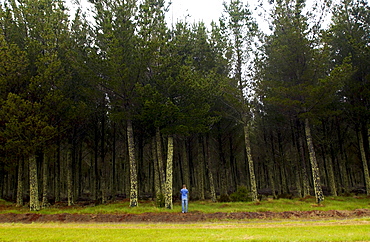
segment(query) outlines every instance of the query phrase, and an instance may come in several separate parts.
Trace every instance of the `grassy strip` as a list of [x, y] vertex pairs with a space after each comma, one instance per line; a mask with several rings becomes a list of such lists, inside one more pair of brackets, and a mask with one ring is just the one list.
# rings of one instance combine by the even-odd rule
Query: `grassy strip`
[[[190, 201], [189, 206], [189, 210], [193, 212], [196, 211], [203, 213], [207, 213], [224, 212], [228, 213], [233, 212], [262, 212], [269, 211], [273, 212], [296, 211], [306, 211], [319, 210], [323, 211], [334, 210], [352, 210], [362, 208], [370, 209], [370, 197], [363, 196], [357, 197], [327, 197], [323, 203], [319, 206], [315, 204], [315, 198], [311, 197], [303, 199], [291, 199], [265, 200], [258, 202], [213, 203], [209, 201]], [[177, 213], [181, 211], [181, 203], [174, 203], [174, 209], [170, 210], [156, 207], [155, 203], [151, 201], [141, 202], [137, 208], [129, 208], [129, 201], [121, 201], [113, 203], [95, 206], [79, 206], [63, 207], [53, 206], [39, 211], [36, 213], [45, 214], [76, 213], [79, 214], [124, 214], [128, 213], [135, 214], [139, 214], [149, 212], [155, 213], [166, 212], [172, 212]], [[30, 211], [26, 206], [18, 208], [11, 204], [0, 200], [0, 204], [6, 204], [7, 206], [0, 211], [0, 213], [29, 213]]]
[[51, 223], [41, 224], [37, 223], [33, 224], [0, 224], [0, 241], [216, 241], [220, 240], [227, 241], [323, 241], [370, 241], [370, 219], [358, 219], [354, 220], [331, 221], [307, 222], [272, 222], [268, 223], [264, 222], [254, 223], [210, 223], [188, 224], [67, 224]]

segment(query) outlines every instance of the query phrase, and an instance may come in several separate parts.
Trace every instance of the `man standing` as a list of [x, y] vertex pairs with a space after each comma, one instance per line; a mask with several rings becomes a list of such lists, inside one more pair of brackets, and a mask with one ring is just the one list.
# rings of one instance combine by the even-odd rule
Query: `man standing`
[[183, 185], [183, 188], [180, 190], [182, 203], [182, 213], [184, 213], [188, 212], [188, 188], [187, 190], [186, 185]]

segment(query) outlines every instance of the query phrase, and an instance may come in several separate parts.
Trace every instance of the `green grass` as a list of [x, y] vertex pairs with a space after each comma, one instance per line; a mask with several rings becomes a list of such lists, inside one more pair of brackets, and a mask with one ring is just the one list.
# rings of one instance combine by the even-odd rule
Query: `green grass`
[[[303, 199], [290, 199], [264, 200], [260, 202], [241, 202], [219, 203], [214, 203], [210, 201], [189, 201], [189, 211], [192, 212], [196, 211], [201, 213], [232, 212], [260, 212], [269, 211], [273, 212], [296, 211], [304, 211], [319, 210], [323, 211], [334, 210], [352, 210], [362, 208], [370, 209], [370, 196], [354, 196], [352, 197], [327, 197], [323, 203], [318, 206], [315, 202], [315, 198], [311, 197]], [[37, 211], [37, 213], [44, 214], [72, 213], [83, 214], [123, 214], [127, 213], [138, 214], [150, 212], [152, 213], [169, 212], [177, 213], [181, 211], [181, 204], [178, 202], [174, 204], [174, 209], [170, 210], [156, 207], [155, 202], [150, 201], [140, 202], [138, 207], [130, 208], [128, 201], [119, 201], [117, 202], [95, 206], [78, 206], [64, 207], [53, 206]], [[0, 213], [29, 213], [30, 211], [26, 206], [18, 208], [13, 204], [0, 200], [0, 204], [7, 205], [5, 208], [3, 207]]]
[[73, 224], [50, 223], [42, 224], [38, 223], [32, 224], [0, 224], [0, 241], [222, 241], [334, 241], [370, 241], [370, 219], [358, 219], [354, 220], [330, 221], [302, 222], [265, 222], [237, 223], [233, 222], [213, 223], [181, 224]]
[[[218, 221], [192, 224], [186, 223], [178, 223], [174, 224], [166, 223], [90, 223], [83, 224], [73, 223], [36, 223], [30, 224], [10, 223], [0, 224], [0, 241], [221, 241], [348, 241], [370, 241], [370, 218], [359, 219], [307, 221], [287, 220], [274, 220], [270, 221], [254, 220], [236, 222], [232, 221]], [[190, 201], [189, 208], [191, 212], [211, 213], [220, 212], [259, 212], [263, 211], [280, 212], [286, 211], [335, 210], [351, 210], [363, 208], [370, 209], [370, 197], [363, 196], [359, 197], [327, 197], [321, 205], [317, 206], [314, 198], [296, 199], [265, 200], [257, 203], [253, 202], [241, 203], [213, 203], [209, 201]], [[36, 213], [47, 214], [69, 213], [88, 214], [117, 214], [132, 213], [137, 214], [150, 212], [155, 213], [168, 212], [178, 213], [181, 209], [181, 205], [175, 202], [173, 210], [156, 207], [154, 202], [141, 202], [137, 208], [130, 208], [128, 200], [97, 206], [79, 206], [63, 207], [56, 205], [39, 211]], [[19, 208], [11, 203], [0, 200], [0, 213], [29, 213], [27, 206]]]

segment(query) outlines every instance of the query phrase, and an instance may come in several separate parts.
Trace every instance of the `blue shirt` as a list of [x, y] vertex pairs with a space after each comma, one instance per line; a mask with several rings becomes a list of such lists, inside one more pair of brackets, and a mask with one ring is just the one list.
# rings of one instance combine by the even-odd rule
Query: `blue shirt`
[[188, 196], [188, 190], [186, 188], [182, 188], [184, 189], [181, 189], [180, 194], [181, 192], [181, 198], [183, 199], [187, 199], [188, 198], [187, 194]]

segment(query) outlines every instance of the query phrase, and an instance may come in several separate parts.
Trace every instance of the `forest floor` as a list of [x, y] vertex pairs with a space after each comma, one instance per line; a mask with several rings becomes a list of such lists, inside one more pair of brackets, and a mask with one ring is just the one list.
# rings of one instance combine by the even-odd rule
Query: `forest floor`
[[[31, 223], [35, 222], [42, 223], [52, 222], [65, 223], [125, 223], [129, 222], [138, 223], [188, 223], [201, 222], [224, 221], [239, 221], [262, 220], [266, 221], [281, 220], [319, 220], [342, 219], [348, 219], [370, 217], [370, 209], [341, 210], [319, 211], [320, 210], [304, 211], [296, 211], [274, 212], [269, 211], [263, 212], [227, 212], [206, 213], [195, 211], [191, 211], [187, 213], [162, 212], [158, 213], [151, 212], [139, 214], [122, 213], [108, 214], [82, 214], [72, 213], [50, 214], [44, 214], [33, 212], [22, 213], [4, 212], [9, 210], [10, 205], [0, 204], [0, 223]], [[73, 206], [84, 206], [79, 204]]]

